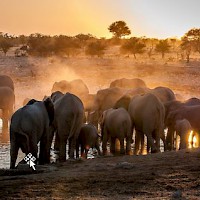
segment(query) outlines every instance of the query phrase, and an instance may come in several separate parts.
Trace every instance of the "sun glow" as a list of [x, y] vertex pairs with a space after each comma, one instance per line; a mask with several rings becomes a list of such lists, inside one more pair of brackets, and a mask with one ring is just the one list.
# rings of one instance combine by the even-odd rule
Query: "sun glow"
[[189, 137], [188, 141], [189, 145], [189, 148], [194, 148], [198, 147], [198, 141], [197, 136], [193, 133], [195, 132], [191, 131]]

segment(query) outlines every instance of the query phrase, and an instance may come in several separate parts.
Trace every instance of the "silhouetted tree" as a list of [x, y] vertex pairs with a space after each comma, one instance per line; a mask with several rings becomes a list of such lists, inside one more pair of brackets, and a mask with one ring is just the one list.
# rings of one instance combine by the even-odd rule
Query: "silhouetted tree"
[[184, 35], [183, 39], [183, 43], [187, 41], [187, 43], [189, 42], [192, 47], [193, 50], [200, 53], [200, 29], [194, 28], [190, 30]]
[[130, 35], [131, 33], [130, 29], [129, 28], [124, 21], [117, 21], [113, 23], [108, 27], [108, 30], [115, 36], [113, 37], [120, 38], [123, 36]]
[[139, 38], [133, 37], [125, 41], [125, 43], [121, 46], [120, 51], [121, 53], [125, 54], [129, 53], [127, 54], [133, 54], [135, 59], [136, 59], [136, 54], [140, 54], [144, 52], [144, 50], [145, 44], [141, 42]]
[[169, 52], [170, 46], [167, 39], [164, 40], [160, 40], [158, 44], [156, 46], [155, 50], [160, 53], [161, 53], [163, 59], [165, 55], [165, 53]]
[[4, 53], [6, 55], [9, 49], [13, 46], [12, 41], [12, 37], [10, 36], [6, 33], [7, 34], [0, 34], [0, 48]]
[[192, 44], [193, 46], [192, 41], [190, 41], [188, 37], [186, 35], [182, 37], [181, 40], [182, 41], [181, 45], [181, 49], [185, 52], [186, 56], [186, 60], [188, 60], [185, 62], [189, 63], [190, 59], [190, 57], [192, 50]]
[[99, 57], [103, 56], [105, 52], [104, 52], [106, 48], [106, 45], [100, 41], [95, 41], [97, 42], [92, 42], [89, 44], [88, 45], [86, 48], [86, 52], [85, 50], [86, 55], [94, 56], [97, 55]]

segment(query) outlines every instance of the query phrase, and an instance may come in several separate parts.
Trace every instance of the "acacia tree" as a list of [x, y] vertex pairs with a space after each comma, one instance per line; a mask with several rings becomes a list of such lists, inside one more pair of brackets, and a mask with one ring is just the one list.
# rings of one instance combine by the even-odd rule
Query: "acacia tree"
[[133, 54], [135, 59], [136, 59], [136, 54], [140, 54], [144, 52], [144, 48], [146, 45], [139, 40], [141, 39], [134, 37], [131, 38], [126, 41], [125, 42], [121, 47], [120, 50], [120, 52], [124, 54], [128, 53]]
[[165, 55], [165, 53], [169, 52], [170, 46], [167, 39], [164, 40], [160, 40], [158, 44], [156, 46], [155, 50], [160, 53], [161, 53], [163, 59]]
[[130, 35], [131, 33], [130, 29], [129, 28], [124, 21], [117, 21], [113, 23], [108, 27], [108, 30], [115, 36], [113, 37], [120, 38], [123, 36]]

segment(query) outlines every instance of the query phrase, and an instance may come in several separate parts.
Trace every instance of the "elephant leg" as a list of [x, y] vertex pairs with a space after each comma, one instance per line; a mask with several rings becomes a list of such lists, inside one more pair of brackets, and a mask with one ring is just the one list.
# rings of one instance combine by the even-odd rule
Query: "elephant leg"
[[69, 152], [68, 150], [69, 154], [68, 154], [70, 159], [74, 159], [74, 152], [76, 144], [76, 141], [74, 137], [70, 137], [72, 138], [69, 138]]
[[167, 132], [166, 143], [166, 149], [169, 150], [173, 150], [174, 148], [174, 129], [170, 127], [169, 127]]
[[59, 155], [59, 161], [61, 162], [65, 162], [66, 160], [66, 144], [63, 140], [61, 143], [60, 141], [59, 150], [60, 148]]
[[87, 160], [87, 157], [89, 149], [85, 149], [85, 157]]
[[[38, 148], [37, 144], [30, 144], [30, 152], [36, 159], [35, 163], [37, 164], [38, 162], [37, 154], [38, 152]], [[39, 159], [39, 163], [40, 165], [40, 161]], [[27, 153], [26, 154], [27, 156]]]
[[105, 130], [103, 134], [103, 138], [102, 145], [103, 155], [106, 155], [107, 153], [107, 146], [108, 138], [107, 133]]
[[103, 155], [102, 154], [100, 148], [99, 141], [96, 141], [95, 147], [97, 150], [99, 156]]
[[43, 135], [40, 141], [40, 145], [39, 160], [39, 164], [46, 164], [50, 163], [50, 146], [48, 138], [45, 134], [44, 137]]
[[115, 137], [111, 137], [110, 140], [110, 151], [114, 156], [115, 152], [115, 146], [116, 138]]
[[160, 130], [158, 129], [156, 129], [153, 133], [155, 140], [156, 147], [159, 153], [160, 151]]
[[125, 154], [124, 143], [124, 138], [121, 138], [120, 141], [120, 154], [124, 155]]
[[140, 133], [141, 143], [141, 149], [140, 153], [143, 154], [144, 152], [144, 146], [145, 148], [144, 141], [144, 134], [142, 133]]
[[151, 148], [151, 152], [154, 153], [159, 152], [159, 148], [158, 150], [157, 147], [154, 142], [154, 140], [151, 133], [150, 134], [148, 130], [144, 130], [144, 132], [147, 137], [147, 145], [149, 142], [149, 144]]
[[115, 152], [119, 152], [118, 153], [120, 152], [120, 141], [117, 137], [115, 140]]
[[151, 153], [155, 153], [160, 152], [160, 151], [155, 144], [153, 138], [150, 136], [152, 135], [148, 136], [147, 135], [147, 139], [150, 145], [151, 149]]
[[81, 157], [84, 158], [85, 158], [85, 148], [83, 144], [81, 144]]
[[10, 159], [11, 157], [10, 162], [10, 169], [14, 169], [15, 168], [15, 164], [17, 159], [19, 147], [18, 143], [17, 143], [13, 141], [12, 143], [11, 141], [10, 155]]

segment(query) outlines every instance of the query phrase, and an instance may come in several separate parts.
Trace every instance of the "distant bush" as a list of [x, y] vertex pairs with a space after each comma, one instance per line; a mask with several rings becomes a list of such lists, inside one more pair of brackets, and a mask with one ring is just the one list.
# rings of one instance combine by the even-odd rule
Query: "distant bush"
[[66, 36], [62, 35], [58, 36], [55, 36], [54, 39], [54, 53], [60, 55], [68, 56], [72, 55], [76, 55], [78, 52], [78, 51], [81, 47], [81, 46], [77, 38], [73, 37]]
[[52, 55], [53, 51], [53, 46], [54, 46], [52, 38], [49, 36], [47, 36], [36, 33], [37, 34], [32, 34], [29, 36], [28, 43], [29, 48], [28, 53], [32, 55], [41, 56], [45, 56]]
[[91, 42], [86, 48], [86, 52], [85, 50], [86, 55], [95, 56], [101, 57], [103, 56], [105, 52], [104, 52], [106, 48], [106, 44], [105, 46], [104, 42], [100, 41], [95, 41], [97, 42]]

